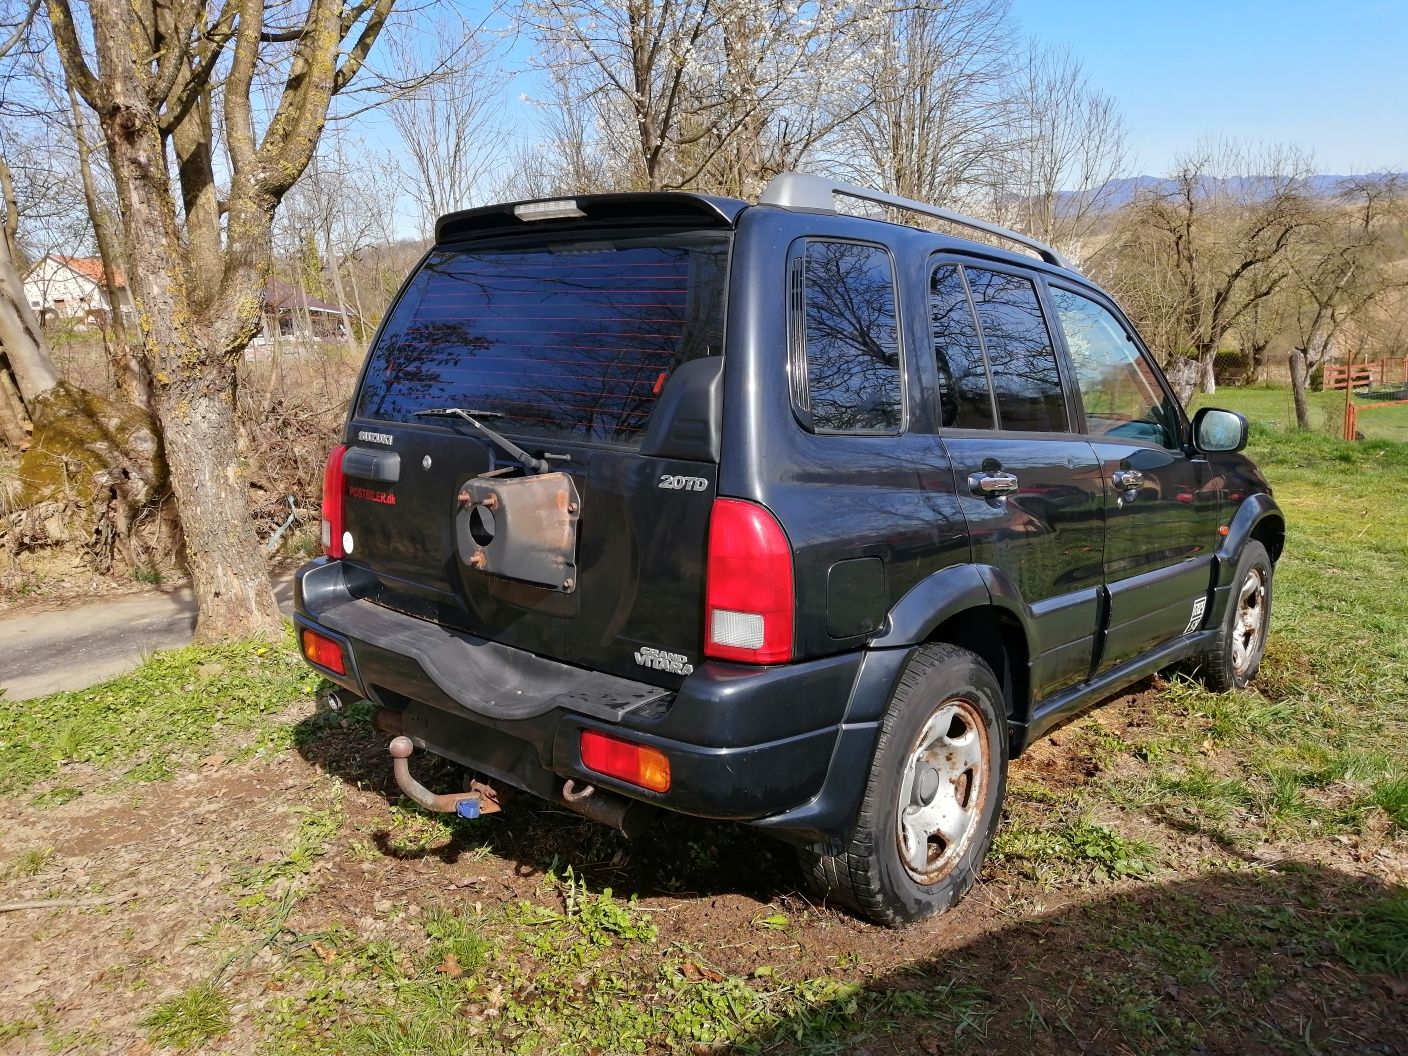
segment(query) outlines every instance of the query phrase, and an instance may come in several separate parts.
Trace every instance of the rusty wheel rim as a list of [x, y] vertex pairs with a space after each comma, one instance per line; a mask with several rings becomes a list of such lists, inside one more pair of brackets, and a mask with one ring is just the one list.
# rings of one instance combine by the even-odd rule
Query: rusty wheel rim
[[1235, 622], [1233, 627], [1232, 656], [1233, 668], [1238, 676], [1244, 676], [1250, 668], [1260, 649], [1266, 626], [1266, 581], [1261, 569], [1252, 569], [1243, 583], [1238, 594]]
[[949, 698], [936, 707], [920, 731], [907, 756], [900, 781], [896, 835], [900, 860], [911, 877], [925, 885], [937, 883], [953, 870], [979, 832], [987, 796], [988, 731], [981, 712], [974, 703], [963, 698]]

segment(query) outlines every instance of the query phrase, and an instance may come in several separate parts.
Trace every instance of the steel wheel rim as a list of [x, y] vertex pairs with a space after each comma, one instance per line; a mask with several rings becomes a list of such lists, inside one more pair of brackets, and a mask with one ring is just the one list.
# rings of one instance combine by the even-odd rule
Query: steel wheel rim
[[972, 701], [953, 697], [937, 706], [921, 729], [906, 758], [899, 787], [896, 837], [900, 860], [911, 877], [927, 886], [942, 880], [962, 858], [978, 831], [988, 793], [987, 767], [988, 731], [981, 712]]
[[1266, 603], [1266, 580], [1262, 570], [1258, 568], [1251, 570], [1239, 590], [1233, 627], [1232, 660], [1234, 671], [1239, 675], [1245, 674], [1249, 669], [1260, 648], [1265, 631], [1267, 610]]

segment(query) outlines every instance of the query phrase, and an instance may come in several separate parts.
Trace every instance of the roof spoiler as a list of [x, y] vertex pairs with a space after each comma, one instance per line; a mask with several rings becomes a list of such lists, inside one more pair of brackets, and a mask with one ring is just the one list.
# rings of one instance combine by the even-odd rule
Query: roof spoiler
[[436, 224], [436, 243], [446, 243], [487, 236], [568, 229], [585, 225], [593, 227], [731, 227], [747, 203], [734, 199], [678, 192], [639, 192], [566, 196], [493, 205], [456, 212], [441, 217]]

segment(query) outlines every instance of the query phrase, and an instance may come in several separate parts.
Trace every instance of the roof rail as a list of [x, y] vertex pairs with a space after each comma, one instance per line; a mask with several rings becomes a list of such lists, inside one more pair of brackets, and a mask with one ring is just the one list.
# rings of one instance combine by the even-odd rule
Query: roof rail
[[1071, 262], [1053, 247], [1015, 231], [957, 212], [922, 202], [858, 186], [838, 182], [818, 175], [795, 172], [784, 172], [774, 177], [764, 189], [759, 199], [759, 204], [816, 212], [836, 212], [834, 196], [838, 195], [895, 207], [927, 215], [1014, 242], [1035, 252], [1047, 263], [1071, 270], [1077, 270]]

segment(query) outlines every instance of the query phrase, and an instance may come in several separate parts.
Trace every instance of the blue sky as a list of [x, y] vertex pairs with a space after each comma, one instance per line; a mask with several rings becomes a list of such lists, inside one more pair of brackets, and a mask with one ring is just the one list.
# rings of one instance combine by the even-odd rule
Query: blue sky
[[1318, 171], [1337, 173], [1408, 169], [1408, 0], [1337, 0], [1333, 3], [1188, 0], [1157, 4], [1104, 0], [1014, 0], [1014, 13], [1027, 32], [1046, 43], [1070, 46], [1100, 88], [1115, 98], [1126, 118], [1135, 155], [1130, 173], [1161, 174], [1179, 153], [1190, 150], [1202, 136], [1213, 135], [1292, 144], [1313, 152]]

